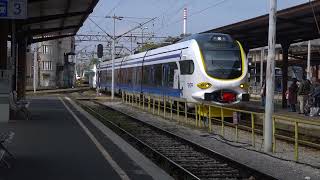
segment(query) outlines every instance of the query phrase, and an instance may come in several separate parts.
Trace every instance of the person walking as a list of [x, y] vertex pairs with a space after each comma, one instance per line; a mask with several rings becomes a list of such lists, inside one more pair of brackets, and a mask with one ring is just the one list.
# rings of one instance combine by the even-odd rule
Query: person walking
[[290, 112], [296, 112], [297, 96], [298, 89], [297, 80], [298, 79], [294, 78], [292, 83], [289, 88], [288, 93], [288, 103], [290, 106]]
[[311, 89], [310, 83], [309, 82], [311, 81], [306, 80], [305, 77], [303, 77], [298, 89], [298, 98], [300, 109], [299, 114], [304, 114], [304, 109], [306, 102], [307, 99]]

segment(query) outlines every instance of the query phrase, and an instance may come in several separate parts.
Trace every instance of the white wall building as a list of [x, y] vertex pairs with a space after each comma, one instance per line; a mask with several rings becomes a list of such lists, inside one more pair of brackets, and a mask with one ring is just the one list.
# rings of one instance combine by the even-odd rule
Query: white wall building
[[[73, 55], [75, 48], [75, 42], [74, 37], [70, 37], [61, 39], [42, 42], [33, 45], [33, 50], [36, 51], [36, 56], [33, 55], [27, 56], [27, 65], [28, 63], [27, 72], [27, 87], [28, 89], [32, 88], [33, 84], [33, 67], [37, 68], [36, 69], [36, 76], [35, 74], [36, 84], [37, 88], [42, 88], [47, 89], [56, 88], [69, 87], [74, 85], [74, 60]], [[34, 67], [34, 62], [36, 63]], [[36, 61], [33, 59], [36, 58]]]

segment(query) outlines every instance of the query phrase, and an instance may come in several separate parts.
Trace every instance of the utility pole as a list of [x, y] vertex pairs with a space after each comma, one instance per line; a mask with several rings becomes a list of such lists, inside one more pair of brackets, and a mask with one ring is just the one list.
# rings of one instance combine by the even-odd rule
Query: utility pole
[[116, 29], [116, 20], [121, 20], [124, 18], [120, 16], [116, 16], [114, 13], [114, 16], [106, 16], [106, 18], [112, 18], [113, 20], [114, 27], [113, 31], [112, 44], [111, 54], [112, 60], [112, 76], [111, 93], [111, 99], [114, 99], [114, 68], [115, 52], [115, 43], [116, 37], [115, 33]]
[[275, 68], [274, 59], [275, 61], [275, 54], [276, 32], [276, 18], [277, 4], [277, 0], [270, 0], [269, 24], [268, 45], [268, 56], [267, 60], [266, 81], [266, 99], [265, 110], [264, 131], [264, 151], [267, 152], [271, 152], [272, 150], [272, 135], [273, 127], [272, 118], [274, 111], [274, 103], [273, 99], [274, 93]]
[[310, 66], [311, 62], [310, 63], [311, 59], [311, 42], [309, 39], [308, 43], [308, 47], [307, 62], [307, 79], [310, 80], [311, 80], [311, 75], [312, 77], [311, 70], [311, 64]]
[[109, 36], [112, 40], [112, 48], [111, 52], [112, 58], [112, 77], [111, 94], [111, 99], [114, 99], [114, 69], [115, 51], [115, 43], [116, 39], [118, 39], [122, 37], [136, 29], [140, 28], [146, 24], [152, 21], [157, 18], [153, 18], [149, 20], [148, 21], [143, 23], [136, 27], [124, 33], [123, 34], [116, 37], [115, 33], [116, 25], [116, 20], [121, 20], [125, 17], [121, 16], [116, 16], [115, 14], [112, 16], [107, 16], [104, 18], [112, 18], [113, 20], [114, 27], [113, 31], [113, 36], [110, 35], [106, 32], [97, 24], [92, 20], [90, 19], [93, 23]]

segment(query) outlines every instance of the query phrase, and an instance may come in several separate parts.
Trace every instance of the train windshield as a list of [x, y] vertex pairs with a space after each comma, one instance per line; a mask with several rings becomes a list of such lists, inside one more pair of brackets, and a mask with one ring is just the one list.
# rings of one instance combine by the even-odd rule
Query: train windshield
[[203, 50], [203, 55], [205, 62], [206, 72], [211, 76], [215, 78], [226, 79], [233, 79], [241, 76], [242, 72], [241, 63], [241, 55], [240, 50]]
[[240, 48], [237, 42], [234, 41], [230, 36], [222, 34], [201, 34], [195, 38], [199, 45], [202, 52], [205, 63], [206, 70], [207, 74], [214, 78], [225, 79], [234, 79], [240, 77], [242, 74], [242, 58]]

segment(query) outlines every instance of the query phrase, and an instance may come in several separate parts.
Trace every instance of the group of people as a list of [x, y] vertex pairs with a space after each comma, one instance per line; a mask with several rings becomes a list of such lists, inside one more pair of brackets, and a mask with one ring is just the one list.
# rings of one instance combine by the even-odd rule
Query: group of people
[[[296, 112], [296, 106], [299, 101], [299, 114], [306, 114], [310, 113], [310, 109], [313, 108], [317, 108], [319, 112], [320, 104], [320, 85], [315, 77], [314, 77], [310, 80], [312, 81], [305, 79], [307, 78], [302, 78], [302, 81], [298, 81], [296, 78], [292, 79], [292, 83], [289, 87], [286, 93], [286, 97], [288, 102], [290, 112]], [[263, 86], [261, 91], [262, 105], [264, 105], [265, 100], [265, 96], [266, 86], [263, 82]]]

